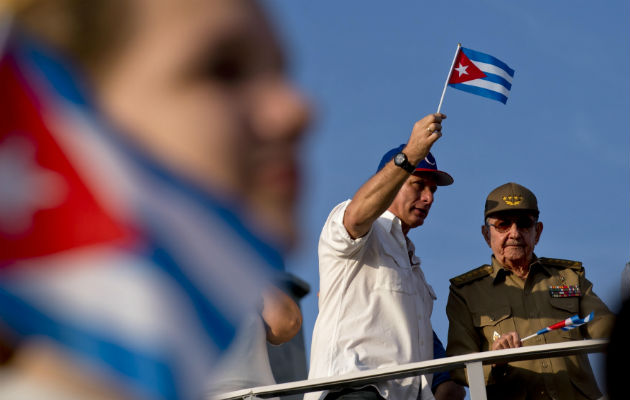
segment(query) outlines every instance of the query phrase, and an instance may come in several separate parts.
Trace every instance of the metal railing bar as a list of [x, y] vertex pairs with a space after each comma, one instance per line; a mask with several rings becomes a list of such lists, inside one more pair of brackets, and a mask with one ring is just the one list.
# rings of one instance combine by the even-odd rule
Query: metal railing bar
[[212, 398], [218, 400], [234, 400], [247, 398], [253, 396], [264, 398], [289, 395], [324, 390], [337, 390], [353, 386], [359, 386], [366, 384], [455, 369], [464, 368], [467, 363], [476, 362], [487, 364], [505, 361], [519, 361], [539, 358], [558, 357], [582, 353], [601, 352], [605, 350], [608, 341], [603, 339], [585, 340], [529, 346], [519, 348], [482, 352], [431, 360], [351, 373], [338, 376], [312, 379], [258, 387], [228, 392]]
[[469, 388], [470, 396], [471, 400], [487, 399], [486, 392], [484, 374], [482, 363], [480, 360], [475, 362], [467, 363], [466, 366], [466, 373], [469, 384]]

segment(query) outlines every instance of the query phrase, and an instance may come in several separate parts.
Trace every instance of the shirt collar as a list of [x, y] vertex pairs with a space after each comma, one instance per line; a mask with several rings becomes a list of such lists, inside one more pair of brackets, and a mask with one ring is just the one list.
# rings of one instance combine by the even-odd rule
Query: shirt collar
[[393, 232], [397, 226], [402, 232], [401, 222], [399, 218], [394, 215], [391, 211], [387, 210], [376, 220], [383, 228], [389, 232]]
[[[493, 272], [490, 274], [493, 279], [493, 284], [503, 282], [508, 274], [512, 274], [512, 271], [506, 268], [492, 255], [491, 258], [491, 264], [493, 268]], [[545, 265], [541, 263], [537, 256], [533, 253], [533, 259], [530, 264], [529, 271], [529, 275], [535, 274], [539, 272], [543, 272], [548, 275], [550, 275], [550, 273]]]
[[549, 276], [553, 275], [552, 274], [550, 270], [551, 267], [542, 263], [535, 254], [533, 255], [534, 259], [530, 265], [530, 274], [540, 272], [544, 273]]
[[383, 228], [388, 232], [402, 245], [406, 245], [406, 241], [405, 236], [402, 230], [402, 224], [401, 220], [390, 211], [386, 210], [377, 221], [381, 226]]
[[491, 276], [493, 280], [493, 285], [505, 281], [505, 276], [512, 273], [511, 271], [503, 267], [497, 260], [493, 254], [491, 257], [491, 265], [493, 269]]

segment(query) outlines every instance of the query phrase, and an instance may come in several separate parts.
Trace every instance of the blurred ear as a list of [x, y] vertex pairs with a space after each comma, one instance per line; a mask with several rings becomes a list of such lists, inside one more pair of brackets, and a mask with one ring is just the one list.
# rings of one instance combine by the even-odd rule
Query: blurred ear
[[542, 233], [543, 229], [543, 223], [539, 221], [540, 222], [537, 222], [535, 227], [536, 231], [535, 244], [537, 244]]
[[481, 228], [481, 232], [488, 246], [491, 247], [490, 237], [490, 233], [489, 228], [487, 225], [482, 225]]

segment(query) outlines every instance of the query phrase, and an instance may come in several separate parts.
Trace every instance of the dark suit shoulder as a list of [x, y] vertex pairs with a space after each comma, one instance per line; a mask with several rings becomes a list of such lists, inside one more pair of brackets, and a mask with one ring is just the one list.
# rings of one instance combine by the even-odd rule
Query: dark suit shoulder
[[450, 279], [451, 284], [457, 287], [461, 287], [472, 282], [492, 274], [493, 270], [492, 266], [488, 265], [483, 265], [479, 267], [460, 275]]
[[560, 269], [565, 269], [567, 268], [578, 271], [582, 271], [583, 269], [582, 263], [578, 261], [562, 259], [550, 258], [540, 257], [542, 258], [538, 258], [538, 261], [545, 265], [554, 267]]

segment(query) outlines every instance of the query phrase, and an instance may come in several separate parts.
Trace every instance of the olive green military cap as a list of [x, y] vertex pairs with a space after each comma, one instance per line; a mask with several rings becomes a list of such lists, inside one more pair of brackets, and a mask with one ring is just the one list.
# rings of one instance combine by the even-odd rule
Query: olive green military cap
[[530, 190], [523, 186], [513, 182], [509, 182], [498, 187], [491, 191], [487, 197], [485, 204], [485, 208], [484, 217], [488, 217], [491, 214], [507, 211], [529, 211], [538, 216], [539, 212], [536, 196]]

